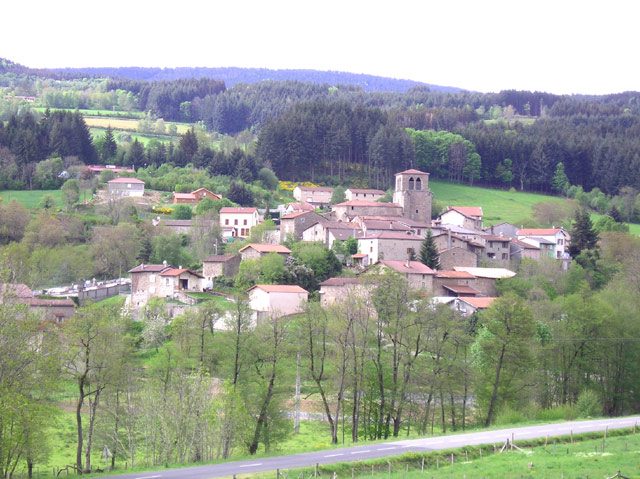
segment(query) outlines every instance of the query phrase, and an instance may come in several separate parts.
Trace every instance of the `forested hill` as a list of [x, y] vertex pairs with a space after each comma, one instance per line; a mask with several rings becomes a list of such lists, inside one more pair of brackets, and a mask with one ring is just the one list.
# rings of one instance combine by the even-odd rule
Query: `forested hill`
[[222, 80], [228, 88], [240, 83], [255, 83], [267, 80], [280, 81], [295, 81], [319, 84], [357, 86], [366, 91], [404, 92], [415, 87], [428, 87], [432, 90], [453, 93], [463, 91], [459, 88], [427, 84], [411, 80], [387, 78], [371, 75], [332, 71], [302, 70], [275, 70], [260, 68], [238, 68], [234, 67], [222, 68], [189, 67], [177, 68], [157, 68], [122, 67], [118, 68], [76, 68], [55, 69], [51, 71], [64, 76], [82, 76], [80, 75], [150, 81], [163, 81], [180, 79], [207, 78]]

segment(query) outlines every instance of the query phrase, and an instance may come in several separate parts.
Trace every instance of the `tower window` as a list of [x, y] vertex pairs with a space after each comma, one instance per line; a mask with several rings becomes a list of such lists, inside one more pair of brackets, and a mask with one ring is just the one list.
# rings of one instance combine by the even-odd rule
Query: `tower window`
[[422, 182], [420, 178], [418, 178], [416, 179], [415, 188], [417, 190], [422, 190]]
[[407, 189], [412, 190], [416, 189], [414, 187], [414, 180], [411, 176], [409, 179], [409, 188]]

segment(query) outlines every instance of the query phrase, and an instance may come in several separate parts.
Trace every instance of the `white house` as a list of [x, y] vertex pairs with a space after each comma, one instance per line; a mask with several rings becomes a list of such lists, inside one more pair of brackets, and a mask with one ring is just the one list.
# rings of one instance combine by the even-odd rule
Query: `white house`
[[303, 186], [297, 185], [293, 191], [293, 197], [300, 202], [305, 202], [314, 206], [322, 206], [330, 204], [333, 193], [333, 188], [329, 187], [320, 187], [322, 186], [314, 187]]
[[[535, 238], [539, 238], [553, 243], [553, 257], [559, 259], [563, 259], [568, 251], [571, 238], [569, 233], [562, 228], [549, 228], [545, 229], [519, 229], [517, 232], [517, 239], [522, 241], [529, 242]], [[535, 241], [530, 243], [542, 248], [540, 241]]]
[[299, 313], [303, 311], [308, 297], [308, 292], [299, 286], [295, 285], [270, 285], [258, 284], [248, 290], [249, 300], [249, 307], [254, 312], [254, 316], [256, 323], [269, 319]]
[[116, 197], [143, 197], [145, 182], [136, 178], [120, 177], [111, 180], [107, 182], [108, 188], [108, 195]]
[[383, 259], [388, 260], [399, 260], [403, 261], [408, 259], [418, 257], [423, 239], [423, 238], [414, 234], [390, 231], [372, 234], [357, 238], [358, 242], [358, 252], [363, 253], [368, 255], [369, 264], [374, 264]]
[[345, 197], [347, 201], [358, 200], [372, 201], [376, 201], [385, 195], [384, 191], [376, 189], [368, 189], [350, 188], [345, 191]]
[[257, 208], [253, 207], [223, 207], [220, 211], [219, 217], [221, 226], [227, 237], [229, 234], [233, 237], [239, 237], [244, 238], [248, 237], [252, 228], [261, 222]]
[[461, 206], [449, 206], [447, 210], [440, 215], [440, 223], [443, 224], [454, 225], [472, 230], [480, 231], [482, 228], [483, 212], [481, 207]]

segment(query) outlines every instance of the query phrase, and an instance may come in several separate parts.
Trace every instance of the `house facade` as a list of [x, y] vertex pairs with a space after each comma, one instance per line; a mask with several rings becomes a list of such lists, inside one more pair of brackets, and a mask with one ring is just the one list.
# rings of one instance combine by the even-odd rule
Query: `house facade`
[[369, 264], [373, 264], [377, 263], [381, 260], [399, 260], [403, 261], [410, 258], [415, 258], [419, 255], [420, 249], [423, 239], [417, 235], [393, 232], [385, 232], [365, 236], [358, 238], [358, 252], [367, 254], [368, 258]]
[[496, 282], [501, 279], [507, 279], [515, 276], [517, 274], [510, 270], [503, 268], [493, 268], [477, 267], [473, 268], [469, 267], [463, 267], [455, 266], [454, 271], [462, 273], [467, 273], [473, 275], [476, 279], [474, 287], [480, 291], [482, 296], [492, 297], [497, 296]]
[[466, 248], [459, 247], [455, 246], [455, 247], [450, 248], [439, 251], [439, 255], [438, 255], [440, 267], [443, 270], [451, 270], [456, 266], [461, 266], [476, 267], [478, 263], [478, 258], [476, 254]]
[[[517, 239], [524, 241], [531, 240], [535, 240], [535, 238], [540, 238], [553, 243], [553, 257], [557, 259], [563, 259], [565, 256], [565, 252], [568, 256], [568, 250], [571, 238], [569, 233], [562, 228], [549, 228], [545, 229], [519, 229], [517, 232]], [[538, 245], [543, 244], [538, 241]]]
[[406, 279], [410, 288], [422, 290], [431, 293], [433, 290], [433, 279], [437, 272], [433, 270], [419, 261], [411, 261], [407, 260], [403, 261], [397, 260], [381, 260], [380, 263], [382, 267], [390, 269], [402, 276]]
[[457, 297], [476, 296], [480, 295], [480, 291], [475, 288], [476, 282], [476, 277], [469, 273], [463, 271], [449, 270], [437, 270], [434, 280], [434, 296], [452, 296]]
[[131, 280], [131, 297], [130, 304], [135, 307], [142, 307], [152, 298], [181, 298], [183, 294], [189, 291], [196, 292], [202, 291], [204, 286], [204, 277], [198, 273], [184, 268], [175, 268], [165, 263], [161, 264], [142, 264], [130, 270]]
[[260, 219], [257, 208], [253, 207], [224, 207], [220, 209], [219, 219], [221, 228], [233, 237], [245, 238], [249, 236], [252, 228], [261, 222]]
[[238, 254], [229, 254], [225, 255], [215, 255], [207, 257], [203, 261], [203, 275], [207, 281], [212, 282], [215, 278], [224, 276], [225, 277], [235, 277], [239, 271], [239, 267], [241, 260], [241, 256]]
[[347, 201], [358, 200], [372, 201], [376, 201], [382, 197], [386, 194], [384, 191], [376, 189], [368, 189], [350, 188], [345, 191], [345, 197]]
[[249, 300], [249, 307], [253, 311], [255, 323], [257, 324], [263, 321], [288, 315], [299, 313], [303, 311], [308, 298], [308, 292], [299, 286], [295, 285], [266, 285], [258, 284], [248, 290]]
[[312, 210], [310, 211], [295, 211], [281, 216], [280, 221], [280, 233], [282, 239], [293, 238], [297, 240], [303, 239], [302, 238], [303, 231], [312, 225], [325, 219], [324, 218]]
[[506, 265], [510, 260], [510, 238], [508, 237], [496, 235], [483, 235], [482, 238], [484, 241], [485, 247], [483, 251], [483, 260], [491, 262], [501, 262]]
[[120, 177], [121, 178], [116, 178], [107, 182], [108, 194], [112, 197], [142, 197], [144, 194], [144, 190], [145, 182], [136, 178]]
[[357, 298], [365, 301], [369, 300], [372, 290], [371, 286], [364, 282], [362, 278], [352, 277], [334, 277], [326, 280], [320, 284], [320, 302], [323, 307], [327, 307], [337, 302], [344, 301], [350, 302]]
[[357, 216], [395, 216], [400, 217], [403, 213], [403, 207], [394, 203], [383, 203], [374, 201], [356, 200], [351, 200], [332, 206], [332, 211], [339, 221], [347, 221]]
[[200, 188], [190, 193], [183, 193], [173, 192], [173, 204], [189, 204], [194, 205], [206, 198], [213, 200], [219, 200], [222, 198], [221, 195], [216, 194], [205, 188]]
[[300, 202], [305, 202], [314, 206], [325, 206], [330, 204], [333, 193], [333, 188], [329, 187], [318, 187], [296, 186], [293, 191], [294, 198]]
[[483, 212], [481, 207], [457, 206], [449, 206], [447, 210], [439, 216], [439, 220], [441, 224], [445, 224], [454, 225], [468, 229], [478, 231], [482, 231]]
[[242, 261], [252, 259], [258, 259], [269, 254], [274, 253], [279, 254], [285, 257], [289, 256], [291, 254], [291, 250], [283, 245], [277, 244], [270, 244], [252, 243], [245, 246], [239, 250], [239, 253]]

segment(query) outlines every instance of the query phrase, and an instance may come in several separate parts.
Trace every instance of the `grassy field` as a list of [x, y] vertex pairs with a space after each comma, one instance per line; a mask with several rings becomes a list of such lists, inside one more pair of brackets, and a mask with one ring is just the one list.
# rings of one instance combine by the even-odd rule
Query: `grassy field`
[[29, 209], [34, 209], [38, 208], [44, 196], [49, 195], [54, 199], [57, 207], [62, 207], [63, 203], [61, 190], [38, 190], [24, 191], [7, 190], [3, 191], [0, 191], [0, 196], [5, 204], [14, 200], [23, 205]]
[[[104, 117], [92, 116], [90, 115], [83, 118], [88, 127], [106, 128], [110, 125], [113, 130], [137, 131], [139, 119]], [[182, 134], [189, 130], [192, 125], [185, 123], [181, 123], [167, 122], [166, 125], [176, 125], [178, 134]]]
[[[115, 111], [103, 109], [104, 110], [92, 109], [77, 109], [49, 108], [50, 111], [70, 111], [74, 112], [77, 111], [85, 117], [90, 116], [96, 116], [120, 118], [135, 118], [139, 119], [144, 118], [145, 114], [144, 112], [134, 111]], [[42, 113], [48, 108], [42, 107], [36, 107], [32, 109]]]
[[[533, 207], [536, 203], [547, 202], [561, 204], [568, 200], [560, 197], [533, 193], [484, 188], [438, 181], [430, 181], [430, 187], [434, 195], [434, 200], [445, 206], [482, 206], [484, 214], [484, 225], [487, 226], [507, 222], [520, 225], [532, 217]], [[631, 234], [640, 235], [640, 224], [629, 224]], [[594, 221], [601, 215], [594, 213], [592, 217]]]
[[[114, 135], [117, 141], [118, 133], [125, 133], [130, 136], [132, 141], [136, 139], [145, 146], [152, 140], [157, 140], [161, 142], [172, 142], [176, 143], [180, 140], [178, 136], [149, 134], [139, 133], [133, 131], [119, 130], [114, 130]], [[106, 128], [89, 128], [90, 133], [94, 139], [105, 136]]]
[[472, 459], [459, 454], [453, 465], [448, 462], [442, 461], [437, 468], [432, 466], [423, 472], [419, 470], [406, 470], [389, 475], [388, 472], [366, 476], [376, 479], [412, 479], [437, 477], [456, 479], [468, 479], [483, 478], [487, 479], [518, 478], [557, 478], [572, 479], [601, 478], [612, 477], [619, 471], [626, 477], [640, 478], [640, 435], [627, 435], [607, 438], [604, 452], [602, 448], [602, 439], [589, 440], [573, 443], [550, 444], [546, 447], [525, 448], [521, 451], [516, 450]]

